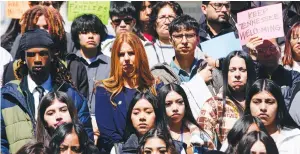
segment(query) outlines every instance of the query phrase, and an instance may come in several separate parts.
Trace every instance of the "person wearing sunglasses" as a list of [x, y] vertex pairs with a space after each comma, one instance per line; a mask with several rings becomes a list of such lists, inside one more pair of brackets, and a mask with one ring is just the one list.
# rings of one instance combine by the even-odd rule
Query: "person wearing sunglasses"
[[[110, 20], [111, 20], [110, 24], [111, 24], [116, 36], [123, 32], [132, 32], [136, 23], [136, 11], [134, 7], [130, 2], [116, 1], [111, 4], [111, 7], [109, 11]], [[103, 54], [108, 56], [111, 57], [111, 51], [112, 45], [115, 40], [115, 38], [110, 38], [112, 39], [107, 39], [103, 42], [102, 43], [101, 47]]]
[[[122, 33], [127, 32], [131, 32], [135, 33], [139, 37], [142, 42], [146, 52], [148, 58], [149, 66], [150, 67], [151, 67], [158, 63], [153, 45], [150, 41], [145, 40], [141, 39], [140, 32], [137, 31], [135, 27], [136, 23], [138, 19], [136, 10], [134, 6], [130, 2], [116, 1], [117, 2], [113, 2], [112, 6], [109, 12], [110, 17], [111, 21], [111, 24], [115, 32], [116, 36], [117, 36]], [[111, 49], [115, 40], [115, 38], [111, 38], [113, 39], [107, 39], [103, 42], [101, 47], [104, 54], [110, 57], [112, 56]]]

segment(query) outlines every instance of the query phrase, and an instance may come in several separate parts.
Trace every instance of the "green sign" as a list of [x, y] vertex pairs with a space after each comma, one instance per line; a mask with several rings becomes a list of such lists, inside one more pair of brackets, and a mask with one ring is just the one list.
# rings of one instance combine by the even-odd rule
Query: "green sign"
[[103, 1], [97, 2], [99, 1], [69, 1], [68, 4], [68, 20], [71, 21], [72, 21], [77, 17], [83, 14], [94, 14], [100, 18], [102, 22], [106, 25], [108, 24], [109, 16], [110, 2], [108, 1]]

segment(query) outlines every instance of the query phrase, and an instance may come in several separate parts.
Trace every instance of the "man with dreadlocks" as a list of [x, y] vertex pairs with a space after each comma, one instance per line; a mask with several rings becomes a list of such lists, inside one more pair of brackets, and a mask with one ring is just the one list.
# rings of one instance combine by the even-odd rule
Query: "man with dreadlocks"
[[72, 82], [70, 79], [70, 75], [65, 67], [55, 54], [55, 48], [54, 43], [50, 35], [45, 30], [37, 29], [33, 30], [30, 30], [24, 33], [21, 38], [20, 41], [21, 61], [19, 63], [15, 73], [19, 80], [15, 80], [8, 83], [2, 87], [1, 102], [1, 154], [14, 153], [29, 140], [33, 138], [35, 128], [39, 102], [43, 95], [52, 91], [61, 91], [66, 92], [73, 102], [77, 110], [79, 120], [84, 126], [91, 140], [93, 140], [93, 136], [91, 120], [86, 99], [72, 86]]
[[[59, 12], [55, 8], [44, 6], [38, 5], [33, 7], [25, 12], [21, 19], [21, 33], [16, 39], [12, 48], [11, 53], [14, 59], [16, 60], [20, 58], [21, 54], [20, 50], [18, 50], [20, 42], [20, 38], [25, 31], [37, 28], [44, 29], [50, 34], [53, 39], [55, 45], [59, 52], [57, 53], [60, 59], [64, 60], [66, 56], [66, 52], [72, 52], [73, 50], [77, 51], [71, 38], [70, 34], [66, 33], [63, 26], [63, 19]], [[88, 86], [87, 73], [83, 64], [75, 59], [69, 59], [66, 64], [68, 69], [71, 73], [72, 80], [74, 84], [82, 94], [86, 97], [88, 96]], [[13, 72], [15, 69], [16, 62], [10, 62], [5, 68], [3, 76], [3, 84], [15, 79]]]

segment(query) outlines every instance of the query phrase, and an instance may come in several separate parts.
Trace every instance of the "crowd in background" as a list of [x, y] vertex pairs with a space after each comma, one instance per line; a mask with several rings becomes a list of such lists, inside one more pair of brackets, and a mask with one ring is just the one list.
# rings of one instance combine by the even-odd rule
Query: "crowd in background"
[[255, 153], [272, 154], [300, 154], [300, 103], [300, 2], [275, 2], [282, 4], [284, 37], [265, 39], [259, 34], [253, 35], [240, 50], [231, 51], [227, 56], [216, 59], [202, 51], [201, 43], [232, 32], [238, 40], [237, 13], [265, 5], [273, 5], [266, 2], [255, 2], [203, 1], [201, 7], [203, 15], [199, 21], [184, 12], [179, 3], [172, 1], [139, 1], [125, 2], [117, 1], [110, 4], [109, 17], [115, 36], [108, 34], [107, 28], [95, 14], [84, 14], [76, 17], [72, 23], [70, 33], [65, 31], [63, 18], [59, 12], [62, 1], [29, 1], [30, 9], [25, 12], [20, 19], [12, 19], [7, 31], [1, 36], [0, 59], [1, 115], [1, 154], [62, 154], [66, 153], [97, 154], [158, 154], [211, 154], [215, 153], [236, 154], [251, 154]]

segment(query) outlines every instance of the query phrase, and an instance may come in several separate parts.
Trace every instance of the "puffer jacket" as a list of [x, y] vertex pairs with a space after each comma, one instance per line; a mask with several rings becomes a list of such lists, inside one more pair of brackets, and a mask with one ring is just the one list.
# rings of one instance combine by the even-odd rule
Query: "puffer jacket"
[[[27, 103], [33, 102], [33, 96], [30, 94], [29, 90], [25, 90], [27, 86], [27, 76], [22, 80], [14, 80], [8, 83], [2, 87], [1, 92], [1, 154], [15, 153], [25, 144], [35, 136], [35, 130], [36, 122], [35, 117], [29, 107]], [[73, 101], [76, 108], [79, 120], [83, 125], [91, 140], [93, 140], [93, 134], [91, 120], [86, 99], [68, 84], [66, 83], [61, 83], [64, 85], [54, 85], [52, 90], [58, 90], [58, 86], [60, 91], [64, 91]]]

